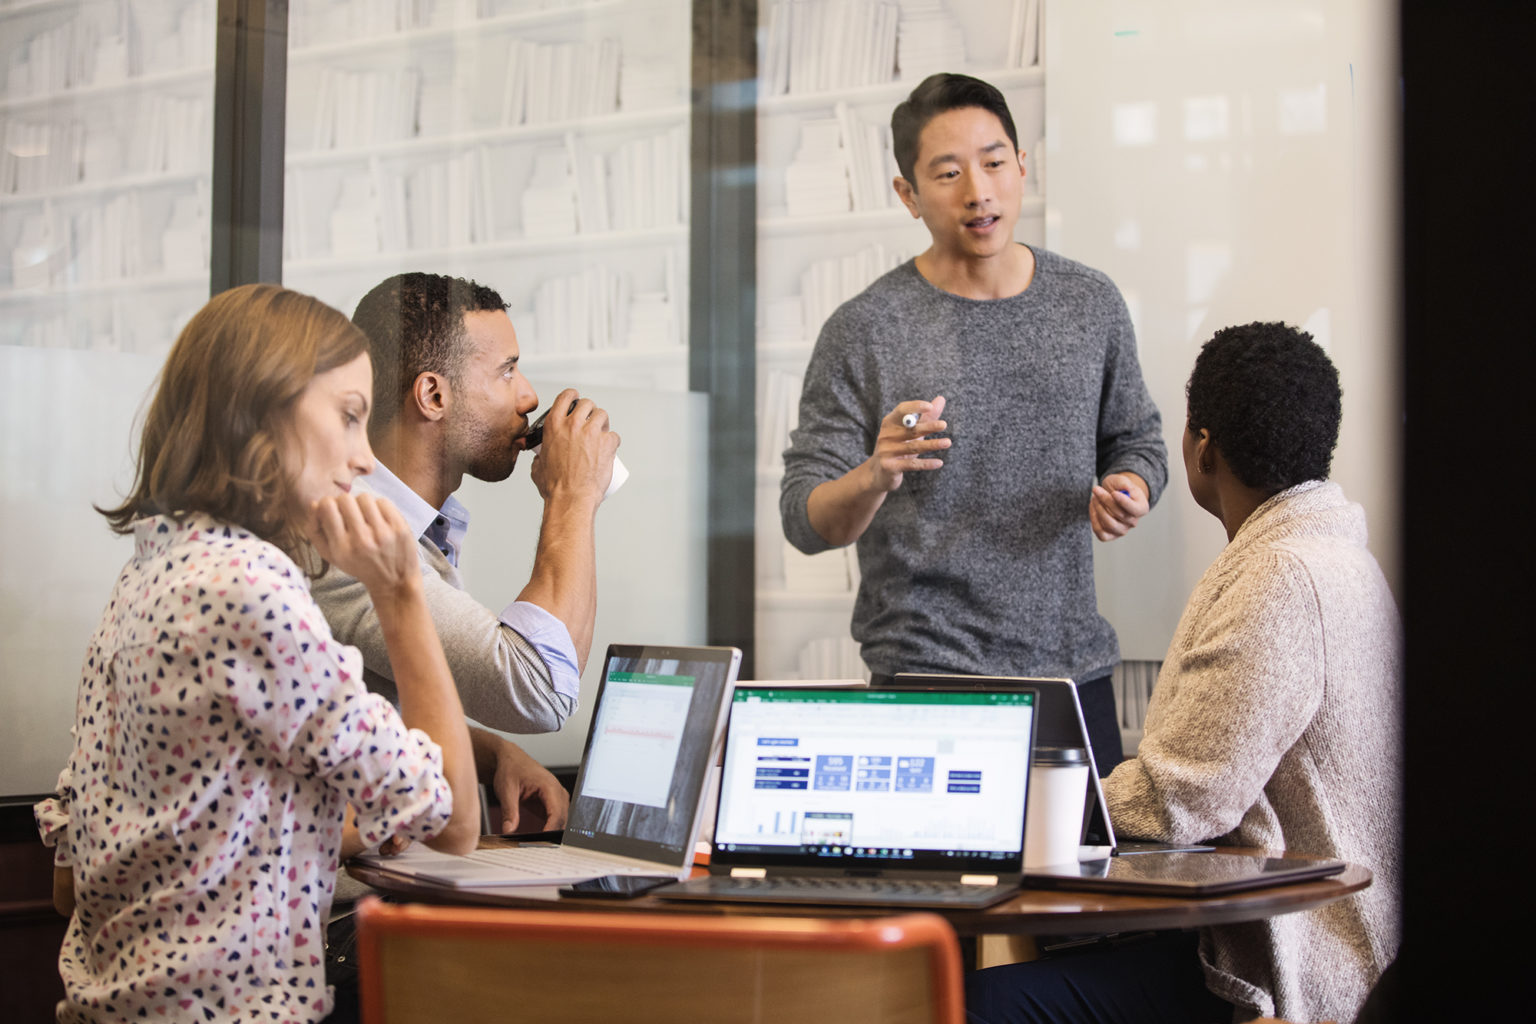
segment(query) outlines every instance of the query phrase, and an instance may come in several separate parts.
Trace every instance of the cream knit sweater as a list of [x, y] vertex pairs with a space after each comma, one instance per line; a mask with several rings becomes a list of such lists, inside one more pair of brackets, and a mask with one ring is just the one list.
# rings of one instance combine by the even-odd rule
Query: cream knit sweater
[[1276, 494], [1253, 513], [1194, 589], [1177, 627], [1149, 707], [1145, 733], [1136, 757], [1121, 764], [1104, 784], [1115, 829], [1128, 835], [1177, 842], [1202, 840], [1341, 858], [1371, 868], [1375, 881], [1365, 892], [1317, 910], [1202, 931], [1200, 948], [1209, 989], [1241, 1007], [1293, 1021], [1350, 1020], [1399, 945], [1402, 661], [1399, 616], [1380, 570], [1367, 548], [1364, 513], [1331, 482], [1313, 481]]

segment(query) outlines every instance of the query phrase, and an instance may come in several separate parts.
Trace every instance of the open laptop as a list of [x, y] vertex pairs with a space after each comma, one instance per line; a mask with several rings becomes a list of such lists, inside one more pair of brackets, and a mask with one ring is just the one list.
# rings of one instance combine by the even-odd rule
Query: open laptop
[[439, 853], [417, 843], [398, 856], [363, 855], [358, 859], [374, 867], [423, 880], [463, 887], [566, 884], [610, 874], [686, 876], [690, 872], [707, 779], [717, 754], [742, 655], [736, 648], [612, 645], [608, 649], [566, 827], [559, 845], [544, 843], [478, 851], [463, 857]]
[[939, 688], [914, 691], [742, 686], [732, 699], [709, 875], [656, 890], [656, 897], [674, 899], [895, 906], [982, 907], [1003, 900], [1017, 890], [1022, 874], [1023, 840], [1037, 694], [1024, 688]]
[[1080, 855], [1081, 860], [1146, 853], [1205, 852], [1215, 848], [1204, 844], [1177, 844], [1117, 838], [1107, 812], [1107, 805], [1075, 682], [1064, 678], [1001, 677], [915, 673], [898, 673], [890, 679], [889, 687], [972, 686], [992, 688], [1013, 686], [1037, 690], [1040, 695], [1036, 733], [1036, 748], [1079, 747], [1086, 751], [1088, 766]]

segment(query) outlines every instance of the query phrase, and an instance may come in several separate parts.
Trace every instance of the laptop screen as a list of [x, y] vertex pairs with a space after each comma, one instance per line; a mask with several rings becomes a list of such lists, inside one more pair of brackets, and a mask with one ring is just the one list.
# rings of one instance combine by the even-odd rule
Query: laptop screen
[[691, 856], [703, 792], [739, 664], [740, 653], [732, 648], [629, 646], [613, 645], [608, 650], [587, 741], [575, 787], [564, 842], [583, 848], [650, 860], [682, 862], [685, 852]]
[[824, 690], [744, 686], [733, 696], [714, 839], [715, 865], [796, 865], [845, 869], [902, 868], [1001, 872], [1020, 868], [1036, 694], [1015, 689], [1004, 692], [966, 691]]

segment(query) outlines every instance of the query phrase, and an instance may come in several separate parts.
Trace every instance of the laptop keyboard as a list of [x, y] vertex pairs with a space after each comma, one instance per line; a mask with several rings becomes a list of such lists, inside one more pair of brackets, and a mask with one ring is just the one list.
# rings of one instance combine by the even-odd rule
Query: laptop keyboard
[[758, 900], [768, 902], [850, 903], [882, 905], [946, 906], [981, 905], [995, 901], [1013, 890], [1012, 886], [980, 886], [949, 882], [857, 877], [780, 877], [748, 878], [713, 876], [687, 882], [660, 892], [659, 896], [690, 894], [710, 898]]

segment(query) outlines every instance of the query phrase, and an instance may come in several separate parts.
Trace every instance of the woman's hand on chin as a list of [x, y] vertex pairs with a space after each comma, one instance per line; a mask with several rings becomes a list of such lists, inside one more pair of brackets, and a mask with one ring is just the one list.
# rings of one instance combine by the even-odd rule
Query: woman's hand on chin
[[388, 501], [367, 493], [330, 495], [312, 504], [310, 538], [321, 557], [365, 584], [375, 604], [419, 590], [421, 579], [415, 539], [398, 510]]

